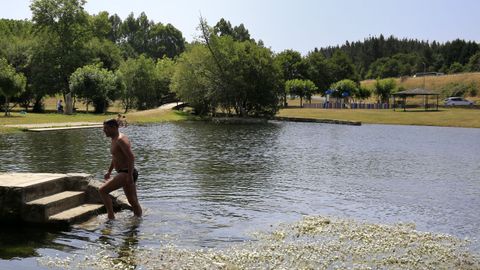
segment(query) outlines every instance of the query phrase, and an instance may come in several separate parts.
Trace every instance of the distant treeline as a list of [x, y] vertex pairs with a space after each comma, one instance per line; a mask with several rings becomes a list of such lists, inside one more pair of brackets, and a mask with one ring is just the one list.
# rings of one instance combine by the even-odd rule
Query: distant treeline
[[432, 72], [451, 73], [480, 71], [480, 48], [479, 44], [475, 42], [458, 39], [444, 43], [420, 41], [415, 39], [399, 39], [392, 36], [385, 38], [382, 34], [378, 37], [371, 37], [361, 41], [352, 42], [346, 41], [345, 45], [339, 46], [316, 49], [323, 53], [325, 57], [329, 58], [338, 50], [344, 51], [353, 62], [358, 73], [362, 79], [409, 76], [422, 72]]
[[199, 25], [200, 38], [190, 43], [186, 42], [181, 32], [172, 25], [151, 21], [144, 12], [136, 18], [133, 13], [124, 19], [106, 12], [91, 15], [84, 10], [85, 0], [32, 0], [30, 7], [32, 14], [31, 20], [16, 20], [0, 19], [0, 105], [7, 112], [13, 104], [37, 111], [43, 111], [43, 97], [72, 94], [75, 100], [92, 105], [96, 113], [102, 113], [115, 101], [120, 101], [125, 110], [153, 108], [167, 102], [178, 99], [188, 102], [200, 114], [214, 114], [219, 110], [229, 114], [261, 116], [274, 115], [279, 107], [286, 104], [288, 95], [308, 99], [315, 93], [325, 94], [327, 89], [339, 98], [365, 99], [375, 94], [379, 101], [387, 101], [391, 92], [396, 90], [396, 86], [388, 81], [378, 81], [373, 89], [361, 88], [359, 81], [369, 78], [380, 79], [389, 77], [410, 76], [423, 71], [430, 72], [455, 73], [467, 71], [480, 71], [480, 45], [472, 41], [456, 40], [444, 43], [420, 41], [379, 36], [335, 47], [313, 49], [306, 56], [294, 50], [274, 52], [260, 40], [251, 39], [248, 29], [242, 24], [233, 27], [228, 20], [222, 19], [213, 26], [209, 26], [202, 18]]

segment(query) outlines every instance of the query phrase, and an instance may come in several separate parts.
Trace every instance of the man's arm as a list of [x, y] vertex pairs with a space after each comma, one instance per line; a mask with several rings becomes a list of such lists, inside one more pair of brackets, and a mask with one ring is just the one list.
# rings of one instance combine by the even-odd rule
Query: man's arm
[[120, 148], [125, 155], [128, 166], [129, 178], [127, 179], [133, 183], [134, 160], [134, 155], [128, 142], [125, 138], [123, 138], [118, 140], [118, 144]]
[[112, 160], [109, 168], [107, 172], [104, 176], [104, 179], [107, 180], [109, 179], [114, 166], [113, 160]]

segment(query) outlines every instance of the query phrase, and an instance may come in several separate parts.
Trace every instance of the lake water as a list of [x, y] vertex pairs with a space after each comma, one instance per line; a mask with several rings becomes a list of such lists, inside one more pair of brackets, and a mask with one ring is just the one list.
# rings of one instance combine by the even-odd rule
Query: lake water
[[[307, 123], [274, 122], [256, 125], [219, 125], [201, 122], [184, 122], [131, 127], [121, 130], [131, 138], [139, 172], [138, 193], [145, 215], [141, 222], [131, 218], [130, 211], [119, 213], [116, 221], [106, 224], [104, 216], [97, 219], [95, 226], [76, 228], [60, 232], [37, 229], [4, 229], [0, 234], [0, 269], [38, 269], [36, 258], [44, 256], [68, 256], [84, 252], [86, 246], [109, 243], [122, 253], [122, 248], [141, 247], [157, 247], [169, 243], [188, 248], [221, 248], [251, 239], [252, 232], [272, 229], [280, 223], [297, 221], [304, 215], [322, 215], [352, 218], [376, 223], [391, 224], [399, 222], [414, 222], [418, 230], [451, 234], [461, 238], [470, 238], [473, 242], [472, 249], [479, 250], [480, 218], [480, 129], [375, 125], [349, 126]], [[90, 173], [100, 179], [109, 165], [109, 139], [104, 136], [101, 128], [67, 131], [0, 135], [0, 171], [33, 172], [75, 172]]]

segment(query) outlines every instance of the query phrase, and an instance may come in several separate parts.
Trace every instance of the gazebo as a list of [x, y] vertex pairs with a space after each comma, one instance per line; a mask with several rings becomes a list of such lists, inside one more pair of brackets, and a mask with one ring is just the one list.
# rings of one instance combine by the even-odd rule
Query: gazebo
[[425, 111], [428, 109], [428, 97], [431, 96], [435, 96], [436, 98], [436, 105], [435, 110], [439, 111], [438, 110], [439, 94], [433, 91], [421, 88], [414, 88], [416, 89], [411, 89], [399, 92], [393, 94], [393, 108], [395, 112], [396, 105], [395, 101], [396, 97], [403, 99], [403, 107], [405, 112], [406, 110], [406, 101], [407, 97], [411, 97], [419, 95], [424, 96], [425, 102], [424, 101]]

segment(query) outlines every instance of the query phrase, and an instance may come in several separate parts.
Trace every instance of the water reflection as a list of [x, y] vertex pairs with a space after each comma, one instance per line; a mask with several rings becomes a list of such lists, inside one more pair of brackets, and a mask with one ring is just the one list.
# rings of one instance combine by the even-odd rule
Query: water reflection
[[55, 240], [60, 236], [58, 232], [46, 230], [45, 228], [7, 227], [3, 227], [0, 231], [0, 259], [6, 260], [24, 258], [39, 256], [37, 249], [42, 248], [50, 248], [60, 250], [68, 249], [69, 247], [55, 242]]
[[100, 234], [97, 242], [101, 247], [102, 249], [107, 250], [114, 264], [123, 268], [134, 269], [136, 268], [136, 251], [139, 245], [139, 228], [141, 223], [141, 219], [134, 217], [127, 217], [123, 214], [118, 216], [116, 220], [107, 221], [99, 226], [101, 227], [97, 230]]

